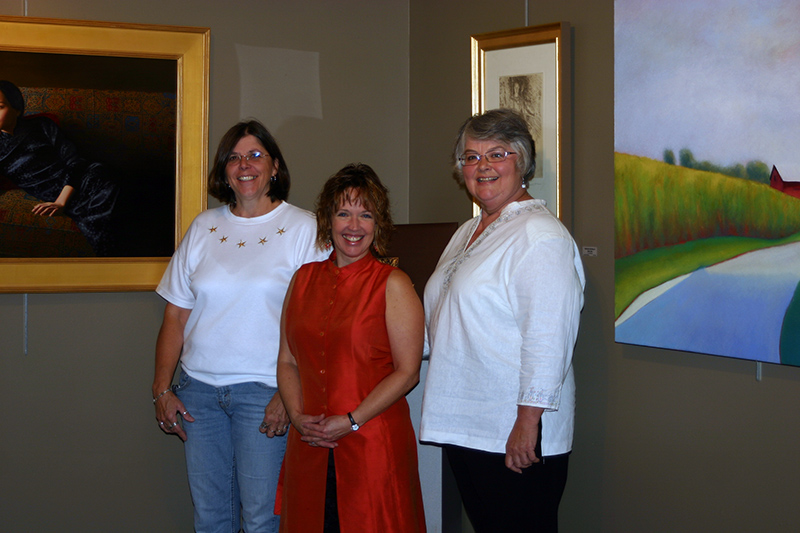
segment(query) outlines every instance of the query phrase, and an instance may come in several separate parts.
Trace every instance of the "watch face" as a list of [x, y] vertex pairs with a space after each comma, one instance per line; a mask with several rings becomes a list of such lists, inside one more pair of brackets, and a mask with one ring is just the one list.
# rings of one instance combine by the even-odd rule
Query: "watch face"
[[347, 415], [351, 423], [351, 430], [353, 431], [357, 431], [360, 427], [356, 422], [353, 417], [351, 413], [348, 412]]

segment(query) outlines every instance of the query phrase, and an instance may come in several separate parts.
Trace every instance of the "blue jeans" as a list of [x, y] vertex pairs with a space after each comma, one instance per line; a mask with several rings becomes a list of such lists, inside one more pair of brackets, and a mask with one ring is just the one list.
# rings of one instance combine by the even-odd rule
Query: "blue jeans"
[[286, 446], [286, 437], [269, 438], [258, 430], [265, 414], [265, 408], [277, 390], [262, 383], [252, 382], [222, 387], [215, 387], [191, 378], [183, 370], [175, 392], [195, 421], [181, 423], [187, 435], [185, 447], [187, 469], [194, 510], [196, 533], [239, 533], [241, 522], [246, 533], [278, 532], [279, 516], [274, 515], [275, 496], [280, 469]]

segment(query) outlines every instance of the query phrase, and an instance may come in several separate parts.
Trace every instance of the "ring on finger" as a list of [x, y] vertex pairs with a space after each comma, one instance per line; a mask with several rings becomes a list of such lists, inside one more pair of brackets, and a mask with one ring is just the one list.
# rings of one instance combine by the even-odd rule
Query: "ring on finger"
[[177, 421], [173, 423], [169, 426], [168, 425], [168, 429], [171, 429], [178, 425]]

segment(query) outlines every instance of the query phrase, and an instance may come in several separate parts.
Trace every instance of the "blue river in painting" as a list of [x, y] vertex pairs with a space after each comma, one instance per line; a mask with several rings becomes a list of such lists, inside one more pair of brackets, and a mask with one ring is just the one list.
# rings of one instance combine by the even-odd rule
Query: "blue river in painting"
[[615, 341], [620, 342], [740, 358], [780, 364], [779, 342], [784, 316], [800, 280], [800, 242], [753, 252], [698, 271], [663, 285], [640, 296], [618, 320], [615, 329]]

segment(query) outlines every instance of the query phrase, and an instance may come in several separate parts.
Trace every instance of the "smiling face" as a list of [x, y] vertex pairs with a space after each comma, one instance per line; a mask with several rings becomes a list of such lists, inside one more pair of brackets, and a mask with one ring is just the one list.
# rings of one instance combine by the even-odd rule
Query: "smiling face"
[[19, 111], [11, 107], [5, 95], [0, 90], [0, 130], [4, 131], [8, 133], [12, 133], [16, 125], [19, 114]]
[[375, 221], [372, 212], [364, 207], [357, 196], [353, 197], [351, 192], [346, 196], [351, 196], [351, 201], [342, 203], [334, 214], [331, 221], [331, 229], [333, 245], [336, 252], [336, 262], [338, 267], [343, 267], [359, 260], [367, 255], [374, 240], [375, 230]]
[[526, 190], [522, 188], [522, 178], [516, 166], [517, 154], [509, 154], [505, 161], [497, 163], [489, 163], [483, 155], [489, 152], [500, 151], [514, 151], [509, 145], [495, 140], [475, 140], [467, 137], [464, 147], [464, 155], [476, 154], [481, 156], [481, 160], [475, 165], [463, 167], [462, 171], [466, 188], [472, 196], [479, 204], [486, 214], [494, 214], [510, 203], [527, 196]]
[[264, 154], [264, 157], [253, 157], [248, 160], [243, 157], [227, 164], [226, 169], [227, 182], [236, 197], [236, 211], [243, 209], [248, 212], [255, 208], [271, 205], [272, 201], [268, 196], [271, 177], [278, 172], [278, 161], [271, 158], [259, 140], [254, 135], [246, 135], [240, 139], [234, 147], [231, 155], [250, 156], [256, 153]]

